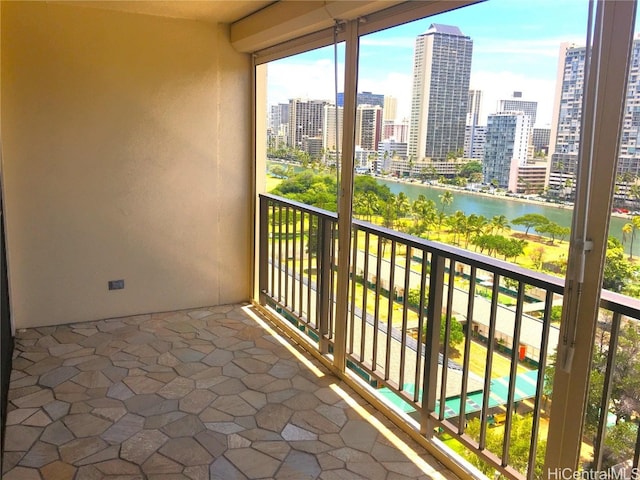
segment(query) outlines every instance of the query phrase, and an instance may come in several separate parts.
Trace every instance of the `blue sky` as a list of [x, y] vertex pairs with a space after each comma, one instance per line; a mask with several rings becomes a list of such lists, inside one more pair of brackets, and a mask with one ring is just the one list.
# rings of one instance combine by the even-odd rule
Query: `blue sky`
[[[559, 48], [562, 42], [585, 44], [588, 0], [489, 0], [483, 3], [460, 9], [362, 37], [361, 41], [358, 90], [397, 96], [400, 117], [409, 115], [414, 44], [416, 36], [426, 31], [431, 23], [440, 23], [457, 26], [474, 41], [471, 80], [471, 87], [483, 90], [483, 116], [492, 113], [499, 98], [508, 98], [513, 91], [523, 91], [523, 99], [538, 101], [538, 126], [550, 126]], [[268, 86], [269, 104], [287, 102], [289, 98], [334, 99], [334, 51], [331, 47], [273, 62], [268, 67]], [[343, 49], [339, 48], [339, 91], [343, 91]]]

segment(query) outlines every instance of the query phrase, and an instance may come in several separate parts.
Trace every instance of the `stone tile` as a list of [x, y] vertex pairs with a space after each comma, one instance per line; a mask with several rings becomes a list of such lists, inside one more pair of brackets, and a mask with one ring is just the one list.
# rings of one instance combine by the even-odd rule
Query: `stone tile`
[[144, 430], [137, 433], [124, 442], [122, 445], [120, 454], [122, 458], [136, 464], [142, 464], [168, 440], [168, 437], [158, 430]]
[[118, 382], [110, 386], [107, 393], [107, 396], [113, 398], [121, 400], [126, 400], [136, 395], [124, 383]]
[[247, 480], [246, 476], [228, 460], [224, 457], [220, 457], [211, 464], [209, 471], [209, 476], [210, 480]]
[[90, 465], [94, 465], [98, 463], [103, 462], [108, 460], [117, 459], [119, 456], [120, 447], [116, 445], [113, 445], [102, 450], [94, 454], [77, 461], [76, 464], [79, 466]]
[[74, 439], [74, 437], [70, 430], [66, 427], [62, 421], [59, 420], [46, 427], [40, 438], [43, 441], [55, 445], [62, 445]]
[[76, 383], [85, 387], [90, 388], [97, 388], [106, 387], [108, 388], [112, 386], [112, 381], [108, 378], [100, 371], [87, 371], [79, 374], [72, 378], [71, 380]]
[[154, 453], [142, 466], [143, 472], [148, 475], [153, 474], [179, 473], [183, 471], [183, 466], [176, 462], [158, 453]]
[[175, 421], [170, 423], [161, 429], [163, 433], [172, 438], [189, 436], [191, 437], [206, 429], [204, 425], [197, 416], [191, 415], [187, 415]]
[[119, 459], [113, 459], [102, 462], [95, 464], [96, 468], [106, 475], [116, 475], [120, 476], [127, 475], [135, 475], [140, 473], [140, 468], [132, 463]]
[[320, 466], [315, 456], [310, 454], [293, 450], [289, 454], [280, 468], [278, 472], [278, 479], [289, 479], [293, 480], [302, 479], [316, 479], [321, 472]]
[[21, 466], [39, 468], [43, 466], [59, 459], [57, 447], [48, 443], [38, 441], [31, 446], [19, 463]]
[[289, 408], [283, 405], [274, 404], [270, 404], [261, 409], [256, 415], [256, 422], [261, 427], [276, 432], [281, 432], [287, 424], [292, 415], [293, 411]]
[[200, 445], [197, 441], [192, 438], [186, 437], [171, 439], [164, 444], [159, 450], [161, 454], [185, 466], [205, 465], [210, 463], [213, 459], [212, 455]]
[[28, 450], [34, 443], [40, 435], [43, 429], [38, 427], [33, 427], [17, 425], [6, 426], [5, 435], [5, 443], [4, 447], [5, 451], [19, 451], [23, 452]]
[[291, 424], [287, 424], [282, 432], [282, 438], [288, 441], [309, 440], [315, 440], [318, 438], [317, 434], [301, 428]]
[[253, 415], [257, 412], [255, 408], [240, 398], [229, 395], [218, 397], [211, 405], [211, 407], [219, 410], [230, 415], [236, 416]]
[[179, 401], [179, 409], [185, 412], [197, 414], [201, 412], [217, 398], [217, 395], [207, 390], [194, 390]]
[[120, 444], [135, 434], [142, 430], [146, 418], [130, 413], [128, 413], [111, 426], [104, 431], [101, 436], [103, 439], [112, 444]]
[[[328, 387], [337, 380], [327, 372], [319, 379], [234, 305], [217, 308], [147, 315], [67, 326], [26, 330], [18, 339], [11, 381], [8, 427], [20, 436], [17, 445], [8, 429], [4, 479], [28, 480], [30, 475], [40, 480], [126, 480], [186, 480], [267, 478], [288, 479], [400, 479], [455, 478], [435, 461], [425, 456], [434, 469], [424, 473]], [[370, 413], [381, 416], [360, 397], [352, 397]]]
[[17, 398], [11, 400], [13, 404], [20, 408], [28, 408], [41, 407], [54, 400], [51, 390], [47, 389], [37, 389], [39, 390], [27, 395]]
[[70, 404], [63, 401], [56, 400], [51, 402], [44, 405], [44, 409], [52, 420], [55, 421], [61, 418], [68, 413], [70, 408]]
[[256, 441], [258, 442], [253, 442], [251, 446], [257, 450], [281, 461], [285, 459], [291, 450], [291, 447], [288, 442], [282, 441]]
[[49, 464], [45, 466], [40, 470], [43, 480], [73, 480], [77, 469], [73, 466], [58, 460]]
[[193, 466], [187, 467], [182, 471], [186, 477], [191, 480], [209, 480], [209, 465], [203, 465], [201, 466]]
[[136, 394], [150, 394], [155, 393], [159, 390], [164, 386], [161, 382], [152, 379], [145, 376], [139, 376], [137, 377], [127, 377], [123, 379], [123, 383], [124, 383]]
[[63, 461], [70, 464], [74, 464], [78, 461], [96, 453], [106, 448], [107, 444], [101, 439], [97, 437], [91, 438], [82, 438], [71, 441], [59, 447], [60, 456]]
[[111, 426], [111, 422], [87, 413], [83, 413], [79, 414], [75, 414], [64, 417], [63, 421], [67, 427], [77, 438], [94, 436], [102, 434], [105, 430]]
[[275, 459], [256, 450], [249, 448], [241, 448], [227, 451], [224, 456], [240, 471], [249, 478], [272, 478], [281, 464]]
[[187, 378], [178, 377], [167, 384], [161, 388], [157, 391], [158, 395], [168, 399], [178, 399], [183, 397], [187, 395], [195, 389], [195, 381]]
[[78, 369], [72, 366], [61, 366], [49, 372], [40, 376], [39, 383], [44, 386], [52, 388], [68, 380], [73, 377], [79, 373]]
[[16, 467], [2, 476], [3, 480], [42, 480], [38, 469], [32, 468], [20, 467]]
[[194, 438], [215, 458], [216, 458], [223, 454], [227, 447], [226, 436], [222, 434], [207, 430], [198, 433]]
[[6, 419], [6, 425], [14, 425], [21, 424], [25, 420], [32, 416], [34, 414], [40, 410], [37, 408], [27, 408], [23, 409], [16, 409], [8, 412]]

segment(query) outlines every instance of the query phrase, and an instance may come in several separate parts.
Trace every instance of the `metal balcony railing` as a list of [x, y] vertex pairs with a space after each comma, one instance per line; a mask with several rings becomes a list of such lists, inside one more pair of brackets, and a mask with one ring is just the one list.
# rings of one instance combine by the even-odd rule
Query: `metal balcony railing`
[[[508, 478], [542, 478], [548, 407], [552, 397], [550, 378], [560, 329], [552, 307], [562, 304], [564, 280], [460, 248], [419, 238], [356, 219], [352, 226], [346, 361], [394, 411], [402, 411], [406, 421], [428, 439], [438, 438], [487, 472], [494, 471]], [[336, 331], [337, 265], [337, 214], [271, 195], [260, 195], [259, 275], [261, 303], [272, 307], [297, 328], [305, 341], [331, 360]], [[606, 370], [593, 449], [592, 469], [601, 468], [612, 389], [619, 378], [614, 374], [618, 334], [623, 323], [640, 319], [640, 301], [604, 291], [600, 308], [611, 341], [604, 350]], [[633, 455], [626, 467], [639, 466], [640, 434]], [[526, 449], [522, 452], [522, 429], [526, 429]]]

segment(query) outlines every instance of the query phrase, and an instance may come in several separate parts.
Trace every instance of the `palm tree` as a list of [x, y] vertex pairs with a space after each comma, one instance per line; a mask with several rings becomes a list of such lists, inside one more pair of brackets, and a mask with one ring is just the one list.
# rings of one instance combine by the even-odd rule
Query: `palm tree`
[[450, 205], [452, 204], [454, 199], [453, 195], [450, 191], [446, 191], [440, 195], [439, 194], [439, 198], [441, 203], [441, 212], [444, 213], [445, 209], [445, 207]]
[[624, 243], [628, 238], [630, 240], [629, 257], [629, 261], [633, 260], [633, 243], [635, 238], [636, 230], [640, 228], [640, 216], [633, 216], [631, 221], [622, 226], [623, 240]]
[[491, 220], [491, 229], [492, 233], [500, 233], [510, 228], [507, 217], [504, 215], [495, 215]]
[[436, 206], [434, 201], [426, 198], [423, 194], [420, 194], [416, 200], [412, 203], [412, 211], [414, 219], [414, 230], [417, 235], [419, 235], [428, 230], [429, 225], [434, 223], [435, 221]]

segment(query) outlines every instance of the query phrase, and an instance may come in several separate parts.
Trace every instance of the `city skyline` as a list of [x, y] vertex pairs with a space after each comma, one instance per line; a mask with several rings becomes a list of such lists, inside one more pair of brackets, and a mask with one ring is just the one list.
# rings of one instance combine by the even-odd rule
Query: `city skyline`
[[[399, 119], [409, 117], [415, 37], [426, 32], [431, 23], [441, 23], [458, 27], [474, 41], [470, 88], [483, 90], [483, 102], [479, 124], [486, 125], [486, 116], [496, 111], [498, 99], [509, 97], [513, 91], [522, 91], [524, 99], [538, 102], [538, 116], [535, 126], [550, 127], [551, 123], [560, 43], [569, 42], [584, 46], [586, 35], [587, 2], [580, 0], [548, 0], [517, 2], [506, 0], [493, 0], [467, 8], [457, 10], [361, 37], [358, 92], [368, 91], [397, 98]], [[268, 80], [268, 105], [287, 102], [292, 98], [325, 99], [331, 101], [335, 98], [333, 58], [334, 48], [330, 46], [318, 50], [269, 63]], [[338, 92], [342, 92], [344, 53], [343, 48], [338, 48]]]

